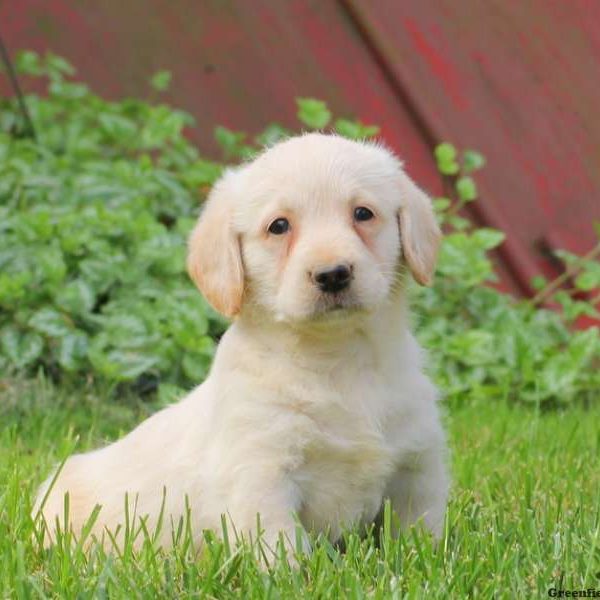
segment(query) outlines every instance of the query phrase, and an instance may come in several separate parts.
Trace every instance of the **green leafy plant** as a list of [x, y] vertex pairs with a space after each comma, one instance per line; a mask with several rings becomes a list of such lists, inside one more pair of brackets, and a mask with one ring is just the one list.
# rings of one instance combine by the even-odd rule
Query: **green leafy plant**
[[[182, 132], [194, 122], [190, 115], [167, 106], [129, 99], [118, 102], [105, 101], [71, 78], [75, 69], [62, 58], [28, 52], [20, 54], [16, 67], [23, 74], [48, 80], [48, 97], [26, 97], [38, 137], [32, 140], [14, 99], [0, 100], [0, 370], [30, 372], [39, 368], [62, 379], [90, 378], [111, 382], [133, 382], [139, 390], [159, 388], [165, 398], [176, 397], [179, 387], [199, 382], [207, 373], [217, 340], [227, 325], [196, 292], [184, 271], [186, 240], [202, 199], [226, 164], [203, 159]], [[564, 307], [561, 313], [538, 308], [539, 302], [519, 302], [486, 285], [495, 278], [488, 252], [503, 242], [502, 232], [473, 226], [462, 210], [478, 196], [475, 174], [486, 162], [477, 151], [461, 152], [446, 142], [435, 149], [435, 158], [449, 194], [433, 201], [446, 235], [440, 253], [438, 276], [432, 289], [414, 290], [418, 336], [431, 351], [434, 375], [451, 402], [473, 394], [491, 398], [500, 396], [545, 405], [591, 399], [600, 386], [598, 330], [572, 331], [568, 323], [579, 314], [597, 314], [593, 305], [556, 286], [548, 293]], [[226, 163], [243, 160], [291, 133], [279, 124], [271, 124], [254, 137], [218, 126], [214, 132]], [[300, 127], [321, 130], [333, 121], [327, 104], [309, 97], [297, 100]], [[579, 258], [563, 253], [566, 263], [577, 263], [576, 288], [588, 290], [598, 285], [598, 268], [593, 256]], [[372, 138], [380, 129], [356, 120], [340, 118], [333, 122], [334, 131], [353, 139]], [[171, 76], [163, 71], [150, 79], [156, 93], [167, 90]]]
[[171, 72], [164, 70], [158, 72], [153, 75], [150, 81], [151, 86], [158, 92], [162, 92], [167, 90], [170, 84], [171, 80]]
[[[533, 301], [519, 301], [487, 285], [497, 279], [488, 253], [504, 241], [503, 232], [487, 228], [478, 228], [461, 213], [466, 205], [477, 198], [478, 192], [472, 174], [485, 165], [485, 157], [473, 151], [458, 152], [452, 144], [444, 143], [435, 148], [435, 156], [440, 174], [445, 177], [449, 195], [433, 200], [445, 235], [440, 253], [437, 278], [432, 288], [415, 290], [419, 336], [431, 352], [436, 378], [449, 399], [459, 400], [469, 394], [488, 398], [507, 397], [512, 400], [546, 405], [565, 404], [576, 400], [585, 401], [597, 399], [600, 386], [599, 360], [600, 356], [600, 340], [597, 327], [581, 331], [571, 330], [570, 325], [580, 314], [599, 317], [593, 301], [574, 300], [571, 292], [559, 289], [566, 276], [549, 283], [541, 279], [536, 283], [543, 288]], [[558, 254], [570, 263], [579, 267], [575, 288], [589, 290], [600, 285], [598, 263], [593, 260], [598, 253], [597, 249], [584, 258], [562, 252]], [[540, 301], [547, 298], [562, 299], [563, 311], [559, 312], [539, 308]]]
[[325, 102], [311, 98], [298, 98], [297, 101], [298, 111], [297, 115], [299, 120], [310, 129], [322, 129], [327, 126], [331, 119], [332, 115]]
[[[40, 366], [63, 377], [88, 375], [113, 381], [134, 381], [141, 377], [181, 384], [199, 380], [206, 374], [217, 339], [227, 324], [206, 305], [190, 284], [184, 272], [186, 238], [196, 216], [200, 200], [199, 189], [207, 190], [221, 172], [222, 165], [202, 159], [181, 132], [193, 122], [189, 115], [162, 105], [154, 106], [138, 101], [106, 102], [81, 85], [65, 78], [75, 71], [66, 61], [50, 55], [44, 58], [25, 52], [16, 63], [22, 73], [49, 79], [48, 98], [28, 96], [27, 103], [37, 130], [38, 143], [19, 135], [24, 126], [13, 100], [2, 100], [0, 114], [0, 368], [32, 369]], [[162, 72], [153, 79], [154, 88], [165, 89], [169, 78]]]

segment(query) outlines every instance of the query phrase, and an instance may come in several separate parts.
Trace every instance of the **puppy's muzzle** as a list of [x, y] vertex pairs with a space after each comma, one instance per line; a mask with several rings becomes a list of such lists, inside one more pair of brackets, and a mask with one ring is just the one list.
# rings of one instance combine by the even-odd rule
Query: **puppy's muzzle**
[[351, 265], [345, 263], [341, 263], [334, 266], [329, 266], [316, 269], [310, 274], [313, 281], [320, 290], [325, 293], [334, 294], [347, 288], [350, 284], [353, 277], [353, 270]]

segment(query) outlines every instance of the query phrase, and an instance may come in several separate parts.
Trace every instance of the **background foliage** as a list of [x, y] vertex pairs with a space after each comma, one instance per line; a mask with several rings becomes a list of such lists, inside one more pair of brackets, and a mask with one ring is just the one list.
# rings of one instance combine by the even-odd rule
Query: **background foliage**
[[[151, 104], [133, 99], [111, 103], [96, 96], [84, 84], [73, 81], [74, 68], [60, 57], [27, 52], [20, 55], [16, 65], [22, 74], [47, 79], [47, 97], [27, 96], [37, 139], [31, 137], [13, 98], [0, 101], [0, 372], [31, 371], [41, 368], [60, 381], [84, 378], [132, 385], [139, 391], [158, 389], [168, 396], [200, 381], [207, 373], [216, 342], [227, 325], [199, 295], [184, 273], [185, 242], [198, 211], [199, 202], [227, 163], [251, 157], [260, 147], [270, 144], [290, 133], [275, 123], [254, 138], [217, 126], [215, 136], [223, 150], [224, 164], [204, 160], [184, 136], [184, 127], [193, 126], [192, 116], [162, 104]], [[462, 216], [462, 207], [478, 198], [474, 173], [485, 165], [485, 158], [473, 150], [460, 153], [447, 142], [437, 147], [434, 158], [451, 191], [448, 198], [437, 198], [434, 204], [447, 234], [443, 242], [437, 278], [433, 288], [414, 290], [416, 327], [421, 340], [430, 349], [434, 375], [450, 401], [459, 399], [467, 392], [490, 398], [499, 397], [545, 405], [592, 400], [600, 386], [600, 340], [597, 328], [573, 332], [569, 324], [581, 314], [597, 315], [593, 303], [577, 299], [576, 290], [549, 293], [563, 308], [553, 313], [530, 302], [519, 302], [485, 284], [495, 279], [489, 252], [503, 242], [502, 232], [476, 227]], [[335, 120], [324, 102], [309, 98], [297, 99], [299, 123], [305, 129], [332, 128], [343, 136], [359, 139], [375, 136], [379, 128], [348, 119]], [[588, 290], [600, 287], [600, 266], [592, 259], [558, 254], [568, 264], [577, 264], [576, 289]], [[171, 75], [160, 71], [150, 81], [157, 95], [168, 87]]]

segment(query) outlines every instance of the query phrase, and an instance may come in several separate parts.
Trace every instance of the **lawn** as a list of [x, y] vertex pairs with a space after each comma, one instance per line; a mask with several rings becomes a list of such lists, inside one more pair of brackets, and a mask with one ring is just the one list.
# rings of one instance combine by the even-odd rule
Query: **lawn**
[[44, 597], [81, 598], [90, 597], [135, 598], [139, 597], [298, 598], [374, 597], [526, 598], [547, 597], [549, 588], [575, 589], [600, 588], [600, 407], [538, 412], [535, 407], [511, 406], [500, 400], [483, 402], [471, 399], [449, 410], [446, 419], [449, 432], [454, 483], [444, 538], [436, 547], [426, 535], [415, 531], [393, 540], [385, 530], [377, 544], [372, 537], [362, 540], [352, 532], [347, 533], [345, 553], [317, 540], [313, 555], [300, 558], [300, 568], [291, 569], [281, 561], [268, 572], [260, 571], [249, 553], [211, 540], [202, 555], [196, 555], [183, 543], [168, 553], [147, 546], [135, 556], [130, 550], [121, 555], [107, 555], [97, 548], [86, 555], [78, 547], [62, 546], [44, 552], [33, 539], [29, 513], [35, 488], [53, 464], [73, 449], [88, 449], [122, 434], [157, 407], [130, 396], [115, 400], [109, 389], [55, 387], [44, 380], [0, 380], [0, 596], [10, 598]]

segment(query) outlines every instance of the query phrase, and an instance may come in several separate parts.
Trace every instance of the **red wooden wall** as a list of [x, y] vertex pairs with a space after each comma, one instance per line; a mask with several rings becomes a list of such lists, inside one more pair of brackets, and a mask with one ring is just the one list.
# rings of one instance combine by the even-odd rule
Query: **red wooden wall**
[[[274, 120], [295, 127], [295, 96], [313, 96], [327, 101], [337, 115], [356, 116], [365, 121], [382, 125], [383, 136], [405, 161], [410, 174], [433, 193], [441, 192], [430, 150], [441, 139], [480, 150], [489, 160], [480, 178], [481, 199], [475, 206], [479, 220], [509, 233], [501, 252], [503, 278], [512, 289], [528, 292], [528, 280], [538, 272], [553, 273], [547, 249], [560, 246], [583, 254], [596, 243], [592, 222], [600, 220], [600, 4], [594, 0], [426, 0], [180, 0], [169, 2], [158, 0], [21, 0], [0, 3], [0, 32], [11, 51], [19, 49], [51, 50], [66, 57], [78, 67], [79, 75], [99, 93], [108, 97], [149, 96], [148, 77], [161, 68], [173, 72], [173, 83], [166, 100], [194, 114], [199, 125], [190, 134], [207, 155], [216, 153], [212, 133], [215, 123], [253, 132]], [[0, 91], [7, 92], [6, 82], [0, 82]]]

